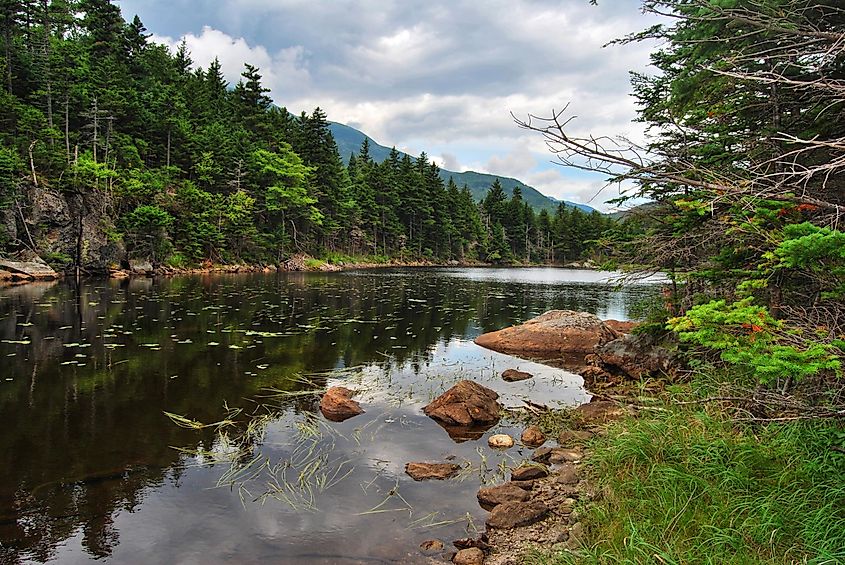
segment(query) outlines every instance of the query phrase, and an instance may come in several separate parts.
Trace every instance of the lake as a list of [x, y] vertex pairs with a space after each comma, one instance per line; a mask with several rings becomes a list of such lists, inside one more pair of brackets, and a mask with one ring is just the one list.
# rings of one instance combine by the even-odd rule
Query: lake
[[[364, 270], [335, 273], [296, 273], [193, 276], [170, 278], [38, 283], [0, 289], [0, 562], [44, 562], [79, 563], [102, 559], [117, 563], [424, 563], [418, 544], [433, 537], [448, 542], [483, 530], [485, 514], [474, 498], [480, 484], [504, 480], [508, 468], [531, 456], [520, 446], [501, 452], [487, 448], [486, 435], [505, 431], [518, 437], [522, 427], [508, 417], [477, 440], [456, 442], [420, 409], [460, 379], [470, 378], [498, 391], [505, 406], [519, 407], [528, 398], [556, 407], [588, 402], [581, 378], [565, 371], [485, 350], [471, 343], [478, 334], [521, 322], [550, 309], [588, 310], [603, 318], [633, 319], [644, 305], [659, 299], [657, 283], [611, 284], [605, 272], [556, 269], [441, 268]], [[338, 383], [356, 390], [365, 413], [342, 423], [329, 422], [319, 414], [317, 390]], [[416, 483], [403, 473], [407, 461], [454, 461], [464, 467], [457, 479]], [[505, 383], [498, 375], [509, 367], [536, 374], [529, 382]]]

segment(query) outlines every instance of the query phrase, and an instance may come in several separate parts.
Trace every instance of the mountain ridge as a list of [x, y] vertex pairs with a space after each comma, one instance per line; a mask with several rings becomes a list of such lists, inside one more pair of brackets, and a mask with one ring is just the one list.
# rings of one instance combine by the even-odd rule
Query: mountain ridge
[[[596, 210], [587, 205], [564, 200], [560, 200], [544, 195], [536, 189], [515, 178], [474, 171], [457, 172], [441, 168], [440, 175], [445, 182], [451, 177], [458, 186], [467, 185], [476, 201], [480, 201], [484, 196], [495, 179], [499, 180], [505, 192], [510, 196], [516, 186], [522, 190], [523, 199], [538, 211], [545, 209], [552, 213], [561, 202], [568, 206], [578, 208], [588, 214]], [[337, 122], [329, 122], [329, 127], [335, 139], [340, 154], [344, 162], [348, 163], [350, 156], [358, 153], [365, 138], [369, 140], [370, 148], [370, 155], [375, 161], [380, 163], [388, 157], [391, 149], [378, 143], [371, 137], [353, 127]]]

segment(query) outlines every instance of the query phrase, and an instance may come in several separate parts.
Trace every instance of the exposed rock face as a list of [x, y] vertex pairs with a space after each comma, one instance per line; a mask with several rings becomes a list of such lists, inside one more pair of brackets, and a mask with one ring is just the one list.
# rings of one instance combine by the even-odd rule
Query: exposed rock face
[[548, 469], [544, 466], [538, 465], [524, 465], [512, 470], [511, 481], [525, 481], [543, 478], [549, 475]]
[[484, 508], [489, 510], [500, 504], [508, 502], [523, 502], [527, 501], [531, 498], [529, 493], [519, 486], [511, 482], [500, 485], [489, 487], [485, 487], [478, 490], [477, 497], [480, 505]]
[[527, 502], [508, 502], [496, 506], [486, 520], [487, 527], [501, 529], [510, 529], [518, 527], [530, 525], [544, 518], [548, 512], [548, 507], [542, 501], [536, 500], [532, 500]]
[[484, 555], [482, 550], [478, 548], [466, 548], [468, 549], [463, 549], [457, 552], [452, 561], [456, 565], [483, 565]]
[[672, 375], [678, 369], [679, 361], [673, 337], [665, 337], [660, 339], [647, 335], [637, 335], [629, 334], [604, 344], [599, 345], [595, 350], [595, 357], [596, 365], [610, 371], [619, 371], [632, 378], [636, 379], [657, 374]]
[[450, 478], [456, 474], [460, 470], [460, 466], [456, 464], [444, 463], [411, 462], [406, 464], [405, 472], [416, 481], [429, 480], [442, 480]]
[[354, 392], [349, 389], [344, 387], [336, 386], [328, 389], [321, 399], [320, 404], [320, 409], [324, 416], [331, 421], [340, 422], [364, 412], [357, 401], [352, 400]]
[[0, 269], [9, 272], [11, 279], [20, 278], [31, 280], [52, 280], [60, 277], [50, 266], [45, 263], [38, 261], [20, 262], [4, 260], [0, 260]]
[[537, 425], [531, 425], [524, 430], [521, 436], [521, 440], [523, 444], [529, 447], [540, 447], [546, 440], [546, 436]]
[[566, 310], [553, 310], [543, 314], [520, 325], [481, 335], [474, 342], [479, 345], [497, 351], [512, 354], [520, 354], [543, 358], [551, 358], [569, 355], [585, 355], [593, 352], [595, 347], [621, 337], [621, 333], [591, 313]]
[[512, 437], [506, 434], [496, 434], [488, 437], [488, 445], [495, 449], [506, 449], [514, 446], [514, 441]]
[[476, 424], [493, 424], [499, 420], [500, 406], [497, 401], [498, 397], [497, 393], [473, 381], [465, 380], [459, 382], [424, 408], [424, 413], [430, 417], [446, 425], [468, 426]]
[[118, 265], [126, 254], [122, 243], [108, 237], [109, 230], [103, 228], [113, 225], [105, 211], [102, 194], [90, 194], [83, 197], [68, 196], [49, 187], [28, 185], [25, 191], [27, 216], [25, 220], [15, 219], [17, 226], [7, 225], [4, 231], [17, 234], [18, 239], [31, 240], [42, 254], [54, 254], [72, 258], [77, 257], [77, 243], [80, 242], [80, 267], [87, 272], [107, 273], [109, 266]]
[[520, 371], [516, 369], [506, 369], [502, 374], [502, 379], [508, 382], [513, 382], [520, 381], [532, 378], [533, 376], [531, 373]]

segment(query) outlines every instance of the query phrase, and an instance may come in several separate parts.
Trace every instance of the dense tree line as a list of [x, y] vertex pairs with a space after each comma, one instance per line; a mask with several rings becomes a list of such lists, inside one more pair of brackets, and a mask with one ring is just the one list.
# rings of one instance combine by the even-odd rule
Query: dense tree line
[[621, 43], [657, 38], [661, 45], [650, 56], [657, 73], [632, 75], [641, 121], [651, 129], [650, 144], [642, 146], [569, 134], [565, 115], [547, 122], [521, 122], [521, 126], [541, 132], [565, 164], [593, 168], [621, 180], [633, 180], [640, 186], [636, 195], [655, 201], [630, 220], [615, 249], [622, 260], [671, 273], [678, 284], [665, 313], [683, 339], [715, 353], [717, 358], [765, 383], [778, 383], [785, 387], [808, 376], [840, 371], [845, 342], [845, 238], [840, 221], [845, 211], [845, 8], [834, 0], [647, 0], [645, 11], [670, 17], [662, 23], [625, 39]]
[[[591, 243], [609, 225], [603, 218], [562, 207], [556, 215], [536, 214], [516, 193], [509, 201], [496, 182], [481, 208], [473, 201], [468, 190], [440, 180], [438, 167], [423, 154], [415, 160], [394, 150], [384, 163], [374, 163], [366, 145], [345, 167], [321, 109], [297, 115], [272, 104], [258, 68], [246, 63], [238, 84], [228, 84], [216, 59], [205, 69], [195, 67], [184, 41], [173, 54], [165, 46], [152, 43], [140, 18], [125, 22], [118, 8], [107, 0], [5, 0], [0, 16], [4, 86], [0, 95], [0, 209], [4, 213], [0, 242], [3, 250], [40, 253], [55, 263], [93, 268], [128, 256], [181, 266], [203, 262], [280, 262], [293, 253], [382, 255], [408, 258], [541, 261], [576, 260], [592, 251]], [[68, 219], [60, 237], [36, 211], [45, 209], [39, 191], [53, 191], [65, 199]], [[92, 236], [103, 235], [112, 251], [98, 263], [91, 258]]]

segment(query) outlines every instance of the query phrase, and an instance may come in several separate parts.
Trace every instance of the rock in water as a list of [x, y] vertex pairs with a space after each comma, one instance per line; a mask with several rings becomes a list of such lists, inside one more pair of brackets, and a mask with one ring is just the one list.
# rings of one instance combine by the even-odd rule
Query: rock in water
[[456, 565], [482, 565], [483, 563], [484, 555], [481, 549], [477, 548], [470, 548], [466, 549], [463, 549], [457, 552], [452, 561]]
[[444, 463], [411, 462], [406, 464], [405, 472], [416, 481], [429, 480], [442, 480], [450, 478], [456, 474], [460, 470], [460, 466], [456, 464]]
[[566, 354], [585, 355], [593, 352], [595, 347], [621, 337], [621, 333], [591, 313], [566, 310], [551, 310], [523, 324], [484, 334], [475, 339], [475, 343], [492, 350], [512, 354], [528, 354], [544, 358], [559, 357]]
[[484, 487], [478, 490], [477, 497], [480, 505], [484, 508], [489, 510], [500, 504], [508, 502], [524, 502], [530, 500], [530, 495], [526, 490], [511, 482], [500, 485], [489, 487]]
[[521, 439], [523, 444], [529, 447], [540, 447], [546, 440], [546, 436], [539, 427], [535, 425], [531, 425], [522, 432]]
[[548, 507], [541, 500], [533, 500], [526, 502], [508, 502], [496, 506], [486, 520], [487, 527], [501, 529], [510, 529], [530, 525], [543, 519], [548, 512]]
[[420, 544], [420, 549], [424, 552], [434, 552], [443, 550], [445, 546], [441, 540], [433, 539], [431, 540], [426, 540]]
[[488, 438], [488, 444], [491, 448], [500, 449], [506, 449], [514, 446], [514, 441], [512, 437], [506, 434], [494, 434]]
[[520, 381], [532, 378], [534, 376], [530, 373], [521, 371], [514, 369], [506, 369], [502, 374], [502, 379], [508, 382], [513, 382]]
[[324, 416], [331, 421], [340, 422], [365, 412], [358, 403], [351, 398], [355, 393], [349, 389], [344, 387], [336, 386], [328, 389], [321, 399], [320, 404], [320, 409]]
[[459, 382], [424, 408], [424, 413], [430, 417], [446, 425], [470, 426], [476, 424], [492, 424], [499, 420], [500, 405], [496, 402], [499, 394], [473, 381], [465, 380]]

